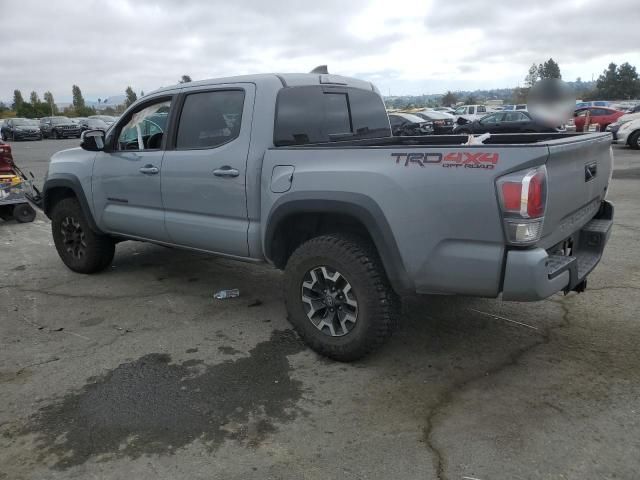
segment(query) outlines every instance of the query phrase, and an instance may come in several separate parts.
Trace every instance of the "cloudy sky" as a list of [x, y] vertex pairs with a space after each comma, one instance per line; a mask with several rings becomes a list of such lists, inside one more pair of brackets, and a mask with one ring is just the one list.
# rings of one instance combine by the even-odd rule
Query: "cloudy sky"
[[41, 94], [50, 89], [58, 102], [70, 100], [72, 83], [80, 86], [87, 100], [122, 94], [127, 85], [148, 92], [158, 87], [176, 83], [182, 74], [189, 74], [193, 80], [246, 73], [307, 71], [319, 64], [328, 64], [330, 72], [365, 78], [376, 83], [384, 94], [440, 93], [446, 90], [518, 86], [532, 62], [540, 63], [551, 56], [559, 62], [565, 80], [596, 78], [609, 62], [629, 62], [640, 68], [640, 0], [401, 0], [328, 0], [316, 1], [274, 0], [120, 0], [48, 1], [22, 0], [2, 9], [0, 32], [0, 99], [11, 100], [14, 88], [21, 89], [26, 99], [32, 89]]

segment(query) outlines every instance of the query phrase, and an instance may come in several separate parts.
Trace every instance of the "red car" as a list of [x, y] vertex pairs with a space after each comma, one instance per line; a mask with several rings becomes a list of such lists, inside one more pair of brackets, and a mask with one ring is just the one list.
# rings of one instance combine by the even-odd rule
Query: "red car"
[[587, 112], [590, 112], [590, 125], [599, 124], [600, 126], [600, 131], [604, 131], [608, 125], [615, 122], [620, 116], [624, 115], [624, 112], [606, 107], [585, 107], [576, 110], [574, 113], [574, 121], [577, 132], [582, 132], [585, 124]]

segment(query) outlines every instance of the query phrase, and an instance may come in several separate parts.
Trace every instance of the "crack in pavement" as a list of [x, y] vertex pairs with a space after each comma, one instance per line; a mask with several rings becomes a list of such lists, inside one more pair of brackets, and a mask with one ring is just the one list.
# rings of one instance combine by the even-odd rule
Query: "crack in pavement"
[[527, 354], [539, 346], [550, 344], [554, 330], [570, 326], [570, 311], [565, 303], [565, 298], [558, 300], [549, 299], [545, 300], [558, 304], [562, 310], [561, 323], [555, 326], [548, 327], [539, 333], [540, 340], [536, 341], [531, 344], [516, 350], [510, 354], [507, 360], [483, 372], [479, 375], [475, 375], [454, 384], [442, 394], [440, 398], [431, 409], [426, 419], [426, 423], [423, 429], [423, 438], [427, 447], [433, 454], [437, 480], [448, 480], [446, 473], [448, 468], [446, 455], [438, 445], [434, 438], [435, 421], [445, 408], [450, 407], [455, 401], [454, 397], [471, 384], [484, 378], [498, 374], [503, 370], [515, 365]]

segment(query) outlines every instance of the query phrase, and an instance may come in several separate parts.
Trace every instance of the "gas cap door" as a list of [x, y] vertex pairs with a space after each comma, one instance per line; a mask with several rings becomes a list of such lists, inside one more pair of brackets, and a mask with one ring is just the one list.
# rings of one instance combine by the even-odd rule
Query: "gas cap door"
[[293, 179], [294, 170], [294, 166], [284, 165], [278, 165], [273, 167], [271, 182], [271, 191], [274, 193], [283, 193], [288, 191], [291, 187]]

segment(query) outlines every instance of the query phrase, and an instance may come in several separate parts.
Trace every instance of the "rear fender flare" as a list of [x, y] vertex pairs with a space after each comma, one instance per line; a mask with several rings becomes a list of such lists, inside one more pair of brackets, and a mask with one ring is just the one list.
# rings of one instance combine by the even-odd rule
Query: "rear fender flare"
[[386, 218], [377, 203], [371, 198], [366, 195], [348, 192], [322, 191], [314, 192], [293, 192], [278, 199], [272, 207], [267, 217], [267, 225], [263, 242], [265, 256], [269, 261], [272, 257], [273, 241], [280, 225], [289, 215], [303, 213], [334, 213], [352, 216], [361, 222], [369, 233], [379, 254], [388, 277], [395, 291], [401, 294], [415, 293], [415, 287], [405, 268], [394, 236]]

